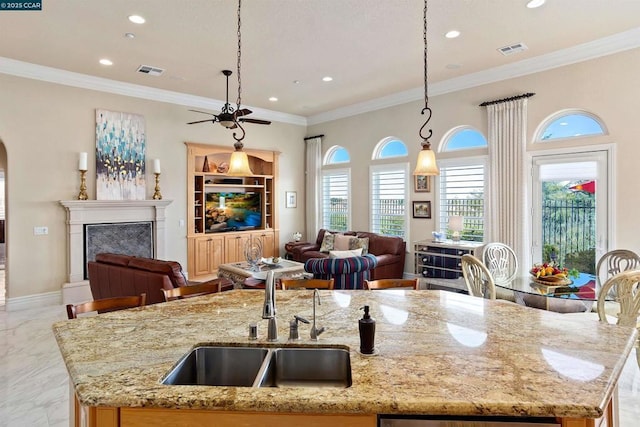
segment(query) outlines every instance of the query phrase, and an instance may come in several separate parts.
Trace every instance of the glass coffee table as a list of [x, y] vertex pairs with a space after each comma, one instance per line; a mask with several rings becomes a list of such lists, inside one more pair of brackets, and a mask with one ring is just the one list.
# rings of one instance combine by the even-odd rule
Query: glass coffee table
[[[300, 263], [295, 261], [281, 259], [278, 263], [274, 265], [261, 263], [257, 265], [256, 269], [252, 268], [248, 262], [242, 262], [223, 264], [219, 266], [218, 273], [218, 277], [224, 277], [233, 281], [236, 288], [243, 288], [246, 280], [250, 278], [254, 279], [252, 283], [266, 280], [268, 271], [273, 271], [277, 279], [282, 276], [287, 277], [300, 277], [304, 276], [304, 263]], [[255, 285], [250, 286], [255, 288]]]
[[578, 278], [572, 279], [572, 283], [568, 285], [544, 285], [533, 281], [530, 275], [515, 278], [510, 284], [496, 284], [496, 287], [513, 291], [516, 302], [525, 306], [563, 313], [580, 312], [591, 311], [594, 302], [597, 300], [596, 279], [596, 275], [581, 273]]

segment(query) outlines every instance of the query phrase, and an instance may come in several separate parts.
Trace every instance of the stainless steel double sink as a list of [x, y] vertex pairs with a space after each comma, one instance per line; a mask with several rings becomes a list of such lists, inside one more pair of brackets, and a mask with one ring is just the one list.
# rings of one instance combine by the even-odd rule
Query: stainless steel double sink
[[349, 350], [339, 348], [315, 347], [283, 347], [277, 348], [214, 346], [198, 346], [183, 356], [161, 382], [167, 385], [193, 385], [251, 387], [335, 387], [346, 388], [352, 385], [350, 358]]

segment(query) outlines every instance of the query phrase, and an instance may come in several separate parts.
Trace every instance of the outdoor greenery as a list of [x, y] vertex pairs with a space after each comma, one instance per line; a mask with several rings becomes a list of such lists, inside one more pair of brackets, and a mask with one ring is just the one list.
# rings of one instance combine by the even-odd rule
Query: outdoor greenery
[[543, 193], [542, 222], [543, 262], [554, 259], [564, 267], [577, 269], [582, 272], [593, 273], [595, 269], [595, 195], [591, 192], [570, 190], [570, 187], [574, 186], [580, 182], [542, 182]]

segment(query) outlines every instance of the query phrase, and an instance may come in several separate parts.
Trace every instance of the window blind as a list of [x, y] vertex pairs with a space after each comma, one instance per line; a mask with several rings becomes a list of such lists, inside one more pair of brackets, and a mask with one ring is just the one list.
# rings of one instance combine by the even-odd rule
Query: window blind
[[323, 171], [322, 184], [322, 222], [323, 228], [336, 231], [347, 231], [350, 226], [350, 175], [349, 170], [340, 169], [342, 170], [331, 170]]
[[397, 236], [404, 238], [407, 234], [407, 204], [408, 196], [407, 191], [408, 171], [407, 164], [399, 165], [372, 166], [371, 173], [371, 228], [372, 232], [387, 235]]
[[484, 233], [484, 223], [485, 209], [484, 205], [485, 167], [482, 163], [457, 166], [440, 166], [439, 186], [440, 196], [439, 223], [440, 231], [448, 231], [448, 216], [464, 216], [462, 236], [462, 240], [482, 241]]

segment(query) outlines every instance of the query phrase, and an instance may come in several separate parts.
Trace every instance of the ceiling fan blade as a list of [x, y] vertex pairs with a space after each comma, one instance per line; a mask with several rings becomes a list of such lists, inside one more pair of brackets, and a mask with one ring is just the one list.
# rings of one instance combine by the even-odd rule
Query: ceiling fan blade
[[186, 124], [194, 124], [206, 122], [212, 122], [212, 123], [216, 121], [215, 117], [214, 119], [209, 119], [197, 121], [189, 122]]
[[215, 117], [217, 115], [212, 113], [196, 110], [191, 109], [187, 111], [197, 112], [199, 113], [211, 115]]
[[248, 109], [244, 108], [239, 110], [238, 110], [234, 113], [236, 116], [237, 117], [248, 115], [252, 113], [252, 111]]
[[238, 120], [244, 123], [251, 123], [268, 125], [271, 124], [271, 121], [262, 120], [258, 119], [246, 118], [241, 118]]

